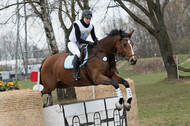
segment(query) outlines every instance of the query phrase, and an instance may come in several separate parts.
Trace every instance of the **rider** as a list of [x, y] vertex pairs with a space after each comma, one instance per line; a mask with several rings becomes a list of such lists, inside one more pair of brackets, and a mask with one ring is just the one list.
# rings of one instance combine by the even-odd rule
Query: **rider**
[[[90, 23], [92, 16], [92, 12], [89, 10], [84, 10], [82, 13], [82, 17], [81, 19], [74, 22], [72, 30], [69, 37], [68, 48], [70, 52], [74, 55], [73, 63], [74, 71], [74, 78], [75, 80], [79, 80], [81, 79], [79, 75], [79, 68], [80, 50], [83, 45], [88, 44], [91, 46], [95, 44], [98, 40], [95, 34], [94, 26]], [[94, 42], [86, 41], [86, 40], [90, 33]]]

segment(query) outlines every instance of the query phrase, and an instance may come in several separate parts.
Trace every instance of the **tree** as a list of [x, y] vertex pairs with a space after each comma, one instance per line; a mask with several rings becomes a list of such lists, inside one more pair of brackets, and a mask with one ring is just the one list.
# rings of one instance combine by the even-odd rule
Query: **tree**
[[[164, 20], [164, 11], [166, 6], [169, 2], [169, 0], [164, 0], [161, 4], [160, 0], [146, 0], [146, 5], [144, 6], [135, 0], [114, 0], [117, 4], [127, 12], [133, 19], [135, 21], [140, 24], [147, 29], [149, 33], [153, 36], [154, 36], [158, 43], [161, 55], [167, 72], [167, 77], [170, 78], [177, 78], [177, 68], [174, 60], [173, 57], [172, 45], [167, 31], [166, 28]], [[126, 2], [130, 3], [132, 4], [143, 12], [143, 13], [149, 20], [149, 22], [146, 22], [141, 19], [134, 14], [125, 3]]]
[[[43, 24], [47, 39], [48, 39], [49, 45], [51, 49], [52, 53], [53, 54], [57, 54], [59, 52], [56, 41], [55, 35], [54, 33], [52, 24], [49, 13], [48, 6], [45, 0], [41, 0], [38, 2], [34, 1], [36, 2], [34, 4], [32, 0], [27, 0], [31, 6], [38, 17], [42, 20]], [[38, 5], [39, 7], [39, 8], [37, 7]]]
[[[136, 49], [135, 52], [137, 56], [144, 57], [149, 57], [160, 56], [160, 53], [158, 45], [154, 37], [150, 34], [149, 33], [144, 27], [139, 24], [135, 22], [134, 22], [132, 18], [129, 18], [128, 24], [128, 28], [132, 30], [133, 28], [135, 31], [133, 34], [132, 39], [135, 44]], [[138, 13], [137, 16], [143, 18], [143, 16]]]
[[166, 9], [165, 10], [165, 20], [169, 35], [171, 39], [174, 54], [183, 53], [183, 54], [186, 53], [186, 54], [190, 51], [188, 48], [190, 47], [186, 45], [190, 44], [189, 43], [188, 40], [190, 40], [189, 38], [190, 26], [190, 21], [189, 23], [190, 17], [190, 1], [188, 0], [173, 0], [168, 4]]
[[15, 37], [13, 33], [14, 32], [8, 32], [7, 34], [0, 36], [0, 40], [1, 42], [0, 46], [2, 53], [1, 52], [2, 58], [3, 56], [5, 60], [11, 59], [12, 61], [15, 57], [15, 50], [14, 50], [16, 46], [15, 43], [16, 38]]

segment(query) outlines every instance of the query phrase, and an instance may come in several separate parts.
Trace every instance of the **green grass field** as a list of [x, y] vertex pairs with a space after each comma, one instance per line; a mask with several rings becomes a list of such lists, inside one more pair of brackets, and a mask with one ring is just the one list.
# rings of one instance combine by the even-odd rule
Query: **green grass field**
[[[130, 78], [134, 80], [136, 93], [137, 97], [138, 106], [139, 114], [139, 126], [190, 126], [190, 83], [186, 82], [190, 82], [190, 80], [168, 80], [166, 79], [167, 75], [165, 71], [153, 73], [145, 74], [134, 73], [132, 70], [128, 70], [129, 64], [125, 61], [119, 61], [117, 65], [122, 64], [119, 69], [120, 75], [124, 78]], [[18, 83], [22, 84], [22, 88], [26, 89], [27, 88], [32, 88], [32, 86], [36, 83], [32, 83], [29, 81], [21, 81]], [[181, 56], [183, 60], [184, 64], [182, 64], [183, 67], [190, 68], [190, 61], [186, 62], [185, 62], [187, 58], [185, 56]], [[186, 74], [184, 75], [190, 76], [190, 73], [185, 73]], [[56, 93], [54, 90], [54, 97], [56, 97]], [[185, 74], [181, 73], [179, 74]]]
[[164, 80], [166, 76], [166, 73], [162, 72], [163, 73], [148, 74], [144, 75], [132, 76], [133, 81], [134, 79], [137, 98], [139, 113], [139, 122], [140, 126], [190, 126], [190, 93], [189, 88], [190, 90], [190, 84], [175, 80], [171, 80], [171, 81]]
[[[190, 83], [186, 82], [190, 82], [190, 80], [166, 80], [167, 74], [165, 71], [161, 72], [148, 74], [144, 74], [134, 73], [133, 71], [129, 70], [127, 72], [127, 67], [129, 67], [128, 63], [126, 61], [122, 61], [127, 63], [119, 68], [120, 75], [124, 78], [130, 78], [134, 80], [136, 93], [137, 97], [138, 106], [139, 114], [139, 125], [142, 126], [190, 126]], [[180, 55], [180, 60], [183, 60], [184, 63], [180, 65], [186, 68], [190, 68], [190, 61], [186, 62], [188, 56]], [[180, 72], [180, 75], [190, 76], [190, 73]], [[150, 59], [145, 59], [148, 60], [152, 60], [152, 58]], [[118, 64], [122, 63], [120, 61]]]

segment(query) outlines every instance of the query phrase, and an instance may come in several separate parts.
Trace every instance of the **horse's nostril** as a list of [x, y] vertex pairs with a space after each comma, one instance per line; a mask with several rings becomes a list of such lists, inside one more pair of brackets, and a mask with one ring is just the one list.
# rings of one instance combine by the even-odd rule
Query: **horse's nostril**
[[138, 60], [131, 59], [130, 63], [132, 64], [130, 65], [135, 65], [137, 61]]
[[130, 63], [131, 61], [131, 63], [134, 62], [134, 59], [131, 59]]

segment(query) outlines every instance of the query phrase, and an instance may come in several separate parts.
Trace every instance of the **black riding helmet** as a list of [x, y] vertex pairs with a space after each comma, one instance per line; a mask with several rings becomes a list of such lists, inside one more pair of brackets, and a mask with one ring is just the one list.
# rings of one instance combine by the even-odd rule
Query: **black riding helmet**
[[85, 18], [83, 17], [88, 18], [92, 18], [92, 12], [89, 10], [84, 10], [82, 13], [82, 18]]

